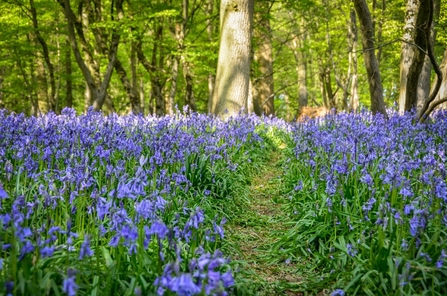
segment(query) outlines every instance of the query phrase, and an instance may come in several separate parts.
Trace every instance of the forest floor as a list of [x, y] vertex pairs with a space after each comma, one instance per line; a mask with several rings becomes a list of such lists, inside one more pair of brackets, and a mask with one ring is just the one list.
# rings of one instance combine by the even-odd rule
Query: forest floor
[[[241, 287], [237, 288], [236, 295], [304, 295], [302, 288], [306, 281], [306, 262], [292, 263], [281, 254], [281, 250], [273, 250], [272, 245], [279, 240], [293, 222], [282, 209], [288, 198], [282, 191], [282, 178], [283, 170], [281, 166], [282, 151], [286, 145], [282, 145], [270, 154], [267, 161], [253, 178], [248, 190], [248, 201], [244, 208], [240, 210], [238, 217], [229, 223], [228, 228], [230, 243], [234, 249], [232, 260], [238, 263], [238, 268], [235, 272], [237, 281]], [[322, 290], [314, 294], [327, 295], [327, 291]]]

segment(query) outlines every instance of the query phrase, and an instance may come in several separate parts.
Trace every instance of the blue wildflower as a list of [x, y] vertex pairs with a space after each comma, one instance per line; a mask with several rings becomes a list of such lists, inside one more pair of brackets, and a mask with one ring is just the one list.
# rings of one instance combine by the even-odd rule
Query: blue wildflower
[[75, 296], [78, 289], [79, 288], [75, 281], [76, 270], [69, 268], [67, 272], [67, 276], [63, 281], [63, 289], [62, 287], [63, 292], [67, 294], [69, 296]]

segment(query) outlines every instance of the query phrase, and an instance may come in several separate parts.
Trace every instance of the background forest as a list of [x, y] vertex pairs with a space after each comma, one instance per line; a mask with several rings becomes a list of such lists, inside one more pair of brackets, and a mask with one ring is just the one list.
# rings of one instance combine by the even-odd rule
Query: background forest
[[[67, 106], [83, 112], [100, 96], [104, 97], [104, 107], [99, 106], [104, 112], [158, 114], [173, 114], [176, 104], [180, 110], [187, 104], [192, 110], [206, 112], [213, 92], [219, 48], [219, 0], [151, 0], [141, 1], [127, 0], [5, 0], [0, 2], [0, 108], [31, 114], [52, 111], [58, 113]], [[370, 106], [367, 77], [363, 59], [360, 27], [352, 1], [307, 0], [303, 1], [282, 0], [278, 1], [254, 1], [251, 77], [251, 95], [255, 103], [254, 112], [272, 114], [291, 120], [297, 116], [299, 108], [306, 105], [349, 110]], [[411, 41], [411, 36], [405, 36], [411, 28], [411, 12], [408, 8], [416, 1], [374, 0], [368, 2], [372, 17], [375, 41], [374, 46], [380, 69], [386, 106], [390, 107], [399, 102], [401, 58], [406, 56], [404, 39]], [[435, 56], [441, 64], [447, 36], [445, 3], [435, 2], [433, 33]], [[434, 76], [427, 56], [420, 80], [421, 97], [427, 97]], [[76, 41], [77, 54], [70, 42], [70, 29]]]

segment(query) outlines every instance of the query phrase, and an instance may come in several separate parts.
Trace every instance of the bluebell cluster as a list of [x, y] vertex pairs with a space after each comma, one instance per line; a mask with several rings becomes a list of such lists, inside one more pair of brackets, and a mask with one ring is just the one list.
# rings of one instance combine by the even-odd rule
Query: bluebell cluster
[[[319, 254], [319, 263], [340, 271], [354, 270], [350, 277], [344, 277], [342, 286], [356, 279], [360, 282], [352, 287], [366, 286], [363, 276], [369, 272], [372, 279], [370, 289], [380, 288], [379, 278], [391, 290], [399, 290], [398, 282], [405, 286], [412, 282], [414, 286], [404, 293], [415, 293], [424, 289], [432, 284], [439, 287], [443, 281], [447, 246], [447, 187], [446, 183], [447, 115], [446, 111], [438, 111], [428, 124], [414, 123], [414, 114], [408, 113], [402, 116], [391, 112], [389, 119], [366, 112], [355, 114], [332, 114], [322, 119], [309, 120], [296, 126], [293, 132], [293, 149], [284, 172], [291, 192], [289, 211], [294, 214], [297, 224], [279, 244], [297, 251], [295, 255]], [[289, 238], [295, 233], [293, 243]], [[301, 252], [306, 248], [309, 252]]]
[[[87, 293], [93, 289], [115, 289], [117, 282], [121, 283], [120, 293], [127, 291], [137, 294], [157, 293], [161, 295], [168, 291], [181, 295], [226, 295], [234, 284], [228, 258], [217, 249], [224, 236], [225, 216], [209, 217], [198, 201], [207, 199], [230, 198], [231, 191], [222, 191], [219, 182], [219, 173], [238, 170], [235, 156], [250, 162], [248, 150], [262, 146], [262, 138], [254, 131], [261, 121], [255, 117], [242, 116], [224, 121], [195, 113], [187, 115], [177, 114], [171, 117], [156, 117], [104, 115], [90, 110], [85, 114], [77, 115], [73, 109], [64, 109], [60, 115], [50, 113], [44, 116], [32, 117], [0, 111], [0, 250], [0, 278], [5, 292], [29, 293], [36, 277], [48, 274], [44, 284], [40, 284], [41, 293], [48, 293], [57, 286], [68, 295]], [[112, 277], [115, 283], [94, 282], [101, 276]]]

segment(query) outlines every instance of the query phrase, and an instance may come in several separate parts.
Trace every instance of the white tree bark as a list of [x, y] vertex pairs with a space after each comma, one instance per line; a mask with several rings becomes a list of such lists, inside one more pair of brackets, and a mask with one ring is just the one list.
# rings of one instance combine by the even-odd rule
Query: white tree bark
[[247, 100], [249, 91], [249, 87], [251, 58], [251, 47], [253, 11], [253, 0], [222, 0], [220, 7], [220, 28], [221, 32], [220, 45], [215, 87], [210, 108], [211, 113], [225, 119], [231, 116], [237, 115], [241, 110], [247, 110]]

